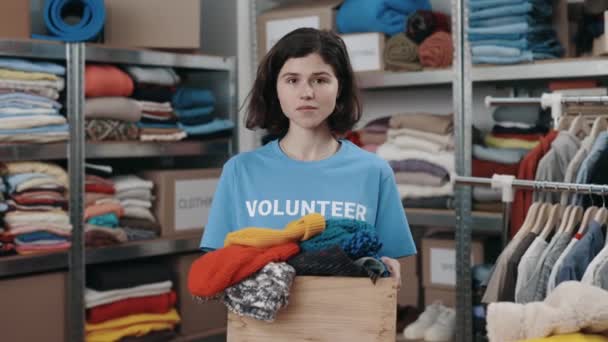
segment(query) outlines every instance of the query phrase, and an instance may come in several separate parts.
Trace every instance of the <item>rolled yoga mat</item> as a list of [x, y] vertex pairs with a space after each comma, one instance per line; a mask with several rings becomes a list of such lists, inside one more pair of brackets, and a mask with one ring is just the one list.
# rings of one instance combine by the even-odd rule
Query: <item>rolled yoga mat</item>
[[[80, 42], [93, 40], [99, 35], [103, 28], [105, 23], [105, 9], [103, 0], [46, 0], [44, 8], [44, 21], [51, 36], [33, 34], [31, 38], [49, 40], [58, 40], [68, 42]], [[65, 21], [68, 18], [79, 17], [80, 21], [74, 25]]]

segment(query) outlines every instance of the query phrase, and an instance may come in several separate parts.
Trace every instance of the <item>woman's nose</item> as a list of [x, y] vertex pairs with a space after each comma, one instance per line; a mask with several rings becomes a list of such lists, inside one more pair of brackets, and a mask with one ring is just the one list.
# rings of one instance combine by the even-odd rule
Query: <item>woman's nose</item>
[[300, 89], [300, 94], [301, 98], [304, 98], [309, 99], [314, 97], [314, 91], [312, 87], [308, 83], [304, 83], [301, 90]]

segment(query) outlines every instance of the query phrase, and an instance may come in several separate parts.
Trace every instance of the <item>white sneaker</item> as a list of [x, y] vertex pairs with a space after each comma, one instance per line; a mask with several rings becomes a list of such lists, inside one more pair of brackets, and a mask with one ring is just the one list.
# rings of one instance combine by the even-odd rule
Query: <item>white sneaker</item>
[[456, 313], [454, 309], [446, 307], [442, 307], [441, 311], [433, 325], [427, 329], [424, 335], [424, 340], [430, 342], [435, 342], [452, 341], [454, 337], [455, 332], [456, 318]]
[[425, 335], [426, 330], [431, 327], [438, 317], [442, 310], [443, 305], [436, 301], [434, 304], [428, 305], [423, 313], [419, 316], [417, 320], [406, 327], [403, 332], [404, 339], [414, 340], [423, 339]]

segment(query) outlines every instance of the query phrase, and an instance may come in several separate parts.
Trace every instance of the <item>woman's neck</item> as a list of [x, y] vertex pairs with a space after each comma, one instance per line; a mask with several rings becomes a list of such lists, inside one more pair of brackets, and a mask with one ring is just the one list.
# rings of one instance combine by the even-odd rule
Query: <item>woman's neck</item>
[[290, 129], [287, 134], [280, 141], [280, 146], [284, 153], [288, 155], [290, 158], [302, 161], [316, 161], [325, 159], [333, 155], [338, 151], [340, 144], [328, 129], [312, 131], [310, 130]]

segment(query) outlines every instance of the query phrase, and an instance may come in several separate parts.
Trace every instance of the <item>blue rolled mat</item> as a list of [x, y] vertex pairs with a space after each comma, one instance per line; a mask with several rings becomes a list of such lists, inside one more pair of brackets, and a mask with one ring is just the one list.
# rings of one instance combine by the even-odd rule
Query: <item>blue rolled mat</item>
[[[82, 42], [95, 39], [103, 29], [105, 22], [105, 9], [103, 0], [46, 0], [44, 10], [44, 19], [47, 29], [53, 35], [49, 36], [35, 34], [31, 36], [36, 39], [53, 40], [59, 40], [67, 42]], [[62, 14], [79, 12], [81, 8], [80, 20], [77, 24], [72, 25], [64, 21]]]

